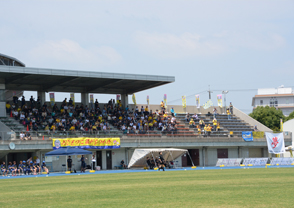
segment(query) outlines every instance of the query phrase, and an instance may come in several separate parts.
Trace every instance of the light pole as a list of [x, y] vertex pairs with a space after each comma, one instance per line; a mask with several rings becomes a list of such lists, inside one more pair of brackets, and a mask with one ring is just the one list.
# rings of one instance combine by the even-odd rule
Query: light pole
[[224, 101], [225, 109], [223, 113], [224, 115], [226, 111], [226, 94], [230, 91], [224, 90], [226, 91], [222, 91], [222, 94], [224, 94]]

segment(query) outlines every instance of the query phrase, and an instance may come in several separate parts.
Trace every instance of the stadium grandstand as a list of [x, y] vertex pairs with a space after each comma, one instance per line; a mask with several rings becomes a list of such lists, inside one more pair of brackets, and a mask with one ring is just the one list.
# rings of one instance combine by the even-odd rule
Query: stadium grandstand
[[[261, 134], [251, 142], [246, 142], [242, 137], [242, 132], [246, 131], [257, 132], [270, 132], [271, 130], [234, 107], [230, 108], [229, 117], [225, 108], [213, 107], [206, 109], [202, 107], [188, 106], [184, 109], [179, 105], [162, 107], [161, 105], [131, 104], [128, 100], [128, 95], [145, 90], [174, 82], [176, 77], [166, 76], [129, 74], [47, 69], [27, 67], [15, 58], [0, 54], [0, 84], [1, 88], [0, 113], [0, 133], [1, 137], [0, 152], [0, 162], [22, 161], [32, 157], [38, 157], [46, 161], [51, 171], [60, 171], [64, 166], [64, 160], [49, 159], [45, 157], [45, 153], [51, 151], [53, 147], [52, 139], [81, 138], [120, 138], [120, 148], [114, 149], [87, 149], [93, 152], [97, 159], [97, 165], [104, 169], [113, 169], [120, 166], [120, 160], [129, 161], [135, 148], [157, 148], [172, 147], [188, 149], [191, 159], [185, 154], [175, 164], [181, 167], [194, 165], [199, 166], [215, 166], [218, 158], [263, 157], [269, 157], [265, 136]], [[81, 93], [81, 103], [76, 103], [70, 98], [64, 98], [63, 102], [57, 102], [51, 103], [45, 100], [45, 92], [60, 92]], [[112, 94], [113, 98], [107, 103], [101, 103], [89, 99], [91, 94]], [[31, 97], [27, 99], [23, 96], [23, 91], [37, 91], [37, 98]], [[73, 157], [73, 161], [76, 169], [80, 169], [79, 157]], [[291, 135], [285, 135], [285, 145], [291, 145]], [[120, 95], [120, 99], [116, 100], [116, 95]], [[91, 164], [90, 158], [85, 162]], [[217, 112], [213, 113], [215, 108]]]

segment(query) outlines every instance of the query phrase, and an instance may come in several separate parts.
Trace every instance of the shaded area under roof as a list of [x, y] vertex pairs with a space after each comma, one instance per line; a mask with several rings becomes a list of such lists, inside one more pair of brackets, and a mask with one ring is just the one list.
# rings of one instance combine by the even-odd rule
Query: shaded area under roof
[[6, 90], [42, 91], [49, 92], [49, 91], [58, 92], [94, 93], [115, 94], [130, 94], [149, 89], [155, 87], [174, 82], [176, 77], [170, 76], [142, 75], [136, 74], [111, 73], [86, 71], [64, 70], [37, 68], [24, 67], [0, 66], [0, 76], [5, 82], [5, 86]]

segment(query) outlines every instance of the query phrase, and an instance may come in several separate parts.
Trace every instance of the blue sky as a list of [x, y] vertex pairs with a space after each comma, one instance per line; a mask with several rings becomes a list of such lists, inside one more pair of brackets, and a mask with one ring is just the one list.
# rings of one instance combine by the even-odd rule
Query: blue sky
[[[0, 24], [0, 52], [17, 58], [31, 67], [129, 73], [164, 75], [169, 75], [177, 77], [175, 83], [145, 91], [136, 94], [137, 103], [146, 103], [146, 95], [150, 95], [150, 103], [157, 104], [162, 100], [164, 94], [168, 95], [168, 103], [181, 105], [181, 95], [191, 96], [187, 99], [187, 105], [195, 105], [194, 95], [207, 90], [209, 86], [214, 91], [212, 95], [213, 101], [216, 105], [216, 95], [221, 93], [221, 90], [229, 90], [227, 97], [227, 102], [232, 102], [237, 107], [247, 113], [251, 111], [252, 96], [256, 94], [258, 88], [277, 87], [281, 85], [293, 86], [294, 68], [294, 26], [294, 1], [175, 1], [171, 0], [165, 1], [68, 1], [29, 1], [6, 1], [1, 3]], [[201, 105], [208, 99], [208, 92], [200, 94]], [[101, 102], [113, 96], [95, 95]], [[237, 91], [241, 89], [247, 91]]]

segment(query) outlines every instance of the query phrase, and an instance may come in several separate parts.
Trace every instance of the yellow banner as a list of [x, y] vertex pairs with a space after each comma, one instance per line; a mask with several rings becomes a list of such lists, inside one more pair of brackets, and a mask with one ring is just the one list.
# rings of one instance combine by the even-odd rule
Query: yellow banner
[[256, 139], [260, 139], [264, 138], [264, 132], [262, 131], [253, 131], [252, 134], [253, 134], [253, 138]]
[[71, 92], [70, 97], [72, 101], [73, 106], [75, 106], [75, 95], [76, 94], [72, 93]]
[[182, 104], [183, 108], [186, 108], [186, 96], [182, 96]]
[[132, 99], [132, 100], [134, 104], [135, 106], [136, 104], [136, 99], [135, 94], [133, 94]]
[[83, 137], [81, 138], [56, 138], [52, 139], [52, 143], [53, 149], [55, 149], [67, 147], [76, 147], [84, 149], [111, 149], [120, 148], [120, 138], [93, 138]]

